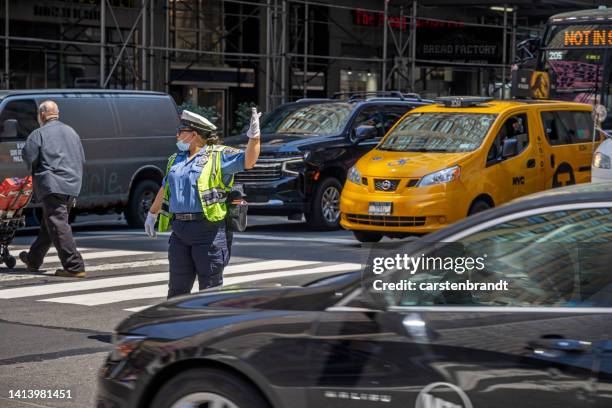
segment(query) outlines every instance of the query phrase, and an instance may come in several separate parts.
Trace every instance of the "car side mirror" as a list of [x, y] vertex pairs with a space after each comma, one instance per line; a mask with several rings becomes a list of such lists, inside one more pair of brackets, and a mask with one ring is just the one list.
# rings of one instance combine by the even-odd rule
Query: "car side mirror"
[[517, 139], [513, 138], [509, 138], [505, 140], [504, 141], [502, 151], [502, 158], [505, 159], [516, 156], [518, 153], [518, 143]]
[[6, 119], [3, 124], [2, 137], [7, 138], [16, 138], [18, 135], [17, 127], [18, 123], [19, 122], [15, 119]]
[[365, 140], [376, 138], [378, 135], [378, 130], [375, 126], [369, 125], [361, 125], [355, 129], [354, 142], [357, 143], [361, 142]]

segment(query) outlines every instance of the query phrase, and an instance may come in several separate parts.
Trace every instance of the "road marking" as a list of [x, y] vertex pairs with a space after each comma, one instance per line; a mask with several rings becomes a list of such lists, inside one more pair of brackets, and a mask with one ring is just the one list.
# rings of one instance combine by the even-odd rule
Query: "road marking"
[[[99, 292], [81, 295], [67, 296], [55, 298], [43, 299], [38, 301], [48, 302], [94, 306], [139, 299], [158, 298], [162, 298], [167, 295], [168, 285], [156, 285], [115, 291], [111, 291]], [[345, 263], [305, 269], [272, 272], [253, 275], [224, 278], [224, 286], [271, 279], [335, 272], [347, 272], [360, 270], [362, 264], [352, 263]], [[197, 282], [192, 290], [198, 291]]]
[[234, 237], [241, 239], [265, 240], [284, 241], [305, 241], [317, 243], [319, 242], [326, 243], [349, 244], [359, 244], [359, 242], [355, 240], [346, 239], [338, 238], [323, 238], [316, 236], [306, 236], [302, 238], [298, 237], [292, 237], [274, 236], [251, 234], [235, 234]]
[[[328, 238], [322, 235], [307, 235], [303, 237], [292, 237], [257, 234], [247, 234], [242, 233], [238, 234], [234, 234], [234, 238], [259, 240], [282, 241], [312, 242], [317, 243], [347, 244], [354, 245], [359, 244], [359, 242], [352, 239], [338, 238]], [[121, 231], [113, 232], [112, 235], [94, 235], [97, 234], [106, 234], [110, 231], [100, 231], [98, 232], [81, 232], [75, 237], [78, 239], [80, 235], [83, 239], [100, 238], [111, 238], [123, 235], [134, 236], [134, 235], [144, 237], [144, 233], [139, 231]], [[163, 237], [168, 236], [172, 233], [159, 233], [156, 235]]]
[[[104, 259], [111, 258], [123, 257], [128, 256], [136, 256], [140, 255], [144, 256], [148, 256], [156, 254], [159, 255], [167, 256], [164, 252], [144, 251], [107, 250], [103, 250], [105, 251], [87, 252], [83, 253], [82, 256], [84, 260]], [[43, 265], [43, 269], [46, 264], [55, 264], [60, 263], [59, 259], [48, 260], [49, 256], [46, 256]], [[17, 264], [20, 265], [25, 265], [18, 259]]]
[[[66, 292], [72, 292], [98, 289], [162, 281], [168, 281], [168, 272], [160, 272], [162, 273], [145, 274], [81, 281], [14, 288], [0, 290], [0, 299], [9, 299], [48, 295]], [[273, 261], [249, 262], [233, 265], [228, 265], [223, 273], [228, 275], [246, 272], [255, 272], [273, 269], [284, 269], [312, 264], [317, 264], [320, 262], [312, 261], [275, 260]], [[48, 276], [43, 274], [29, 276], [31, 277]], [[142, 261], [150, 264], [156, 261]], [[158, 260], [160, 261], [169, 262], [166, 260]], [[108, 269], [107, 264], [104, 269]]]

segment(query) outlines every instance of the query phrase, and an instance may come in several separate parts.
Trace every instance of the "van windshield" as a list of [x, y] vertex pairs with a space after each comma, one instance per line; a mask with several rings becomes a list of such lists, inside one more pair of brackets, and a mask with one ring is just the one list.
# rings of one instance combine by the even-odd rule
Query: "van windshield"
[[347, 103], [339, 102], [333, 103], [319, 103], [303, 105], [287, 105], [276, 110], [262, 119], [261, 129], [264, 134], [272, 133], [304, 135], [304, 136], [313, 135], [319, 136], [334, 135], [341, 133], [349, 119], [353, 106]]
[[411, 152], [469, 152], [478, 148], [484, 139], [497, 116], [496, 114], [485, 114], [450, 112], [428, 112], [424, 113], [414, 113], [407, 116], [382, 142], [377, 150]]

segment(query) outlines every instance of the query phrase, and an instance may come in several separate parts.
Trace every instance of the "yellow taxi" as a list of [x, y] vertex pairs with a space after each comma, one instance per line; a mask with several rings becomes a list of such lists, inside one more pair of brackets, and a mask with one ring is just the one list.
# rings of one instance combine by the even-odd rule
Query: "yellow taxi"
[[[594, 143], [593, 123], [590, 105], [570, 102], [501, 100], [475, 97], [446, 97], [437, 99], [437, 103], [412, 110], [393, 126], [376, 147], [360, 159], [349, 171], [340, 199], [341, 224], [345, 229], [352, 230], [360, 242], [377, 242], [384, 236], [399, 237], [410, 234], [429, 233], [470, 215], [501, 204], [517, 197], [549, 188], [590, 181], [591, 161]], [[363, 135], [369, 132], [358, 129]]]

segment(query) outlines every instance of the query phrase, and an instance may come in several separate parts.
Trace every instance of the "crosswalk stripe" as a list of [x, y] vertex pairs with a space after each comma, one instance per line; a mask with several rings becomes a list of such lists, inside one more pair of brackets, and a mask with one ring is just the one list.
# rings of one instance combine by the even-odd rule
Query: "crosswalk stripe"
[[[56, 294], [66, 292], [71, 292], [100, 289], [122, 286], [163, 281], [168, 280], [168, 272], [143, 274], [91, 280], [14, 288], [0, 290], [0, 299], [11, 299]], [[283, 269], [319, 263], [312, 261], [275, 260], [273, 261], [247, 262], [242, 264], [230, 265], [225, 268], [224, 274], [228, 275], [246, 272], [254, 272], [272, 269]], [[113, 269], [108, 267], [120, 264], [100, 265], [100, 270]], [[151, 266], [156, 261], [142, 261], [142, 266]], [[92, 271], [96, 267], [90, 267], [88, 270]], [[166, 260], [157, 260], [160, 262], [169, 262]], [[43, 276], [45, 275], [33, 275], [30, 277]]]
[[[158, 298], [164, 298], [167, 294], [168, 285], [157, 285], [114, 291], [99, 292], [81, 295], [67, 296], [55, 298], [43, 299], [38, 301], [83, 305], [88, 306], [95, 306], [139, 299]], [[224, 286], [263, 280], [323, 273], [338, 272], [346, 272], [359, 270], [362, 265], [355, 263], [345, 263], [304, 269], [280, 271], [265, 273], [243, 276], [231, 277], [224, 279]], [[197, 282], [193, 287], [197, 292]]]
[[[149, 256], [154, 254], [166, 256], [166, 254], [162, 252], [144, 251], [109, 250], [103, 250], [105, 251], [87, 252], [83, 253], [82, 256], [84, 260], [104, 259], [120, 257], [141, 255], [144, 256]], [[60, 263], [59, 258], [46, 256], [45, 259], [45, 264], [43, 264], [43, 268], [49, 264], [55, 264]], [[19, 259], [17, 264], [24, 265]]]

